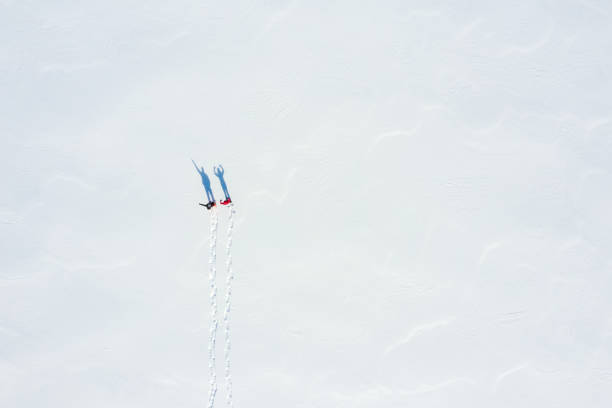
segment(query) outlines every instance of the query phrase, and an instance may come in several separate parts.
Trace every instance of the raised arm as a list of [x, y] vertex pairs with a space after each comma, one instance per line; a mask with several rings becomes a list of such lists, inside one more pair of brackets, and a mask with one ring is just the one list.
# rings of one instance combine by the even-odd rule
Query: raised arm
[[201, 172], [194, 160], [192, 158], [192, 164], [193, 162], [194, 166], [199, 174], [201, 174]]
[[224, 174], [224, 170], [222, 165], [220, 163], [219, 165], [215, 167], [215, 174], [218, 176], [222, 176]]

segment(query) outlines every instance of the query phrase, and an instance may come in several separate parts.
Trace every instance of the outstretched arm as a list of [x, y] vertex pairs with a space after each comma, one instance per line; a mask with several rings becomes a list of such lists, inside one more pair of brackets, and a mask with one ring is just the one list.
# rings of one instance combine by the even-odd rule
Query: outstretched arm
[[219, 175], [217, 176], [222, 176], [224, 174], [224, 170], [222, 165], [220, 163], [215, 169], [215, 174]]
[[199, 174], [201, 174], [201, 172], [194, 160], [192, 158], [192, 164], [193, 162], [194, 166]]

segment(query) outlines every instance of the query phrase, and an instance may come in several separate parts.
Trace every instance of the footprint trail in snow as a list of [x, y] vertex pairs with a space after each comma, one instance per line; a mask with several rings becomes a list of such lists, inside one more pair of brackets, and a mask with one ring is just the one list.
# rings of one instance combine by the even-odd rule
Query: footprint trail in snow
[[217, 294], [216, 275], [216, 251], [217, 233], [218, 217], [215, 211], [210, 211], [210, 235], [209, 240], [210, 244], [209, 257], [209, 273], [210, 303], [211, 308], [210, 315], [209, 343], [208, 347], [209, 361], [209, 371], [210, 377], [208, 403], [208, 408], [213, 408], [215, 397], [217, 390], [216, 365], [215, 348], [216, 350], [216, 333], [218, 324], [217, 317], [217, 302], [216, 298]]
[[232, 245], [234, 221], [233, 218], [235, 211], [232, 204], [230, 204], [229, 209], [226, 253], [226, 284], [225, 307], [224, 316], [225, 338], [224, 357], [225, 355], [225, 368], [226, 398], [228, 407], [233, 408], [232, 393], [231, 365], [230, 354], [231, 347], [230, 326], [231, 294], [232, 296], [232, 282], [234, 278], [232, 264], [232, 255], [231, 251]]

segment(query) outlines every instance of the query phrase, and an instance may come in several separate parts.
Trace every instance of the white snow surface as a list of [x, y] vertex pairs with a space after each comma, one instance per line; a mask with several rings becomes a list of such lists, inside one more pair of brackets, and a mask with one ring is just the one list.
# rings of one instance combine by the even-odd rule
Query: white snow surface
[[[612, 3], [605, 1], [235, 1], [1, 1], [0, 6], [0, 183], [0, 406], [5, 408], [204, 407], [208, 391], [208, 213], [200, 205], [205, 193], [190, 159], [206, 166], [218, 199], [223, 195], [211, 167], [221, 162], [236, 211], [233, 249], [232, 372], [235, 408], [522, 407], [610, 407], [612, 396]], [[226, 246], [227, 208], [219, 208], [219, 249]], [[219, 298], [225, 296], [224, 250], [217, 255]], [[221, 381], [215, 406], [225, 406], [225, 389]], [[223, 362], [222, 340], [218, 341], [217, 359]], [[219, 379], [223, 380], [223, 364], [217, 364]]]

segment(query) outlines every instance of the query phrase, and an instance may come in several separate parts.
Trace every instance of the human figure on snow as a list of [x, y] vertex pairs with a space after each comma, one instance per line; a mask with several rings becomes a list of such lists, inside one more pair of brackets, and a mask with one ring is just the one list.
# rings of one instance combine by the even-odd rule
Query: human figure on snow
[[225, 200], [220, 202], [222, 205], [226, 205], [231, 203], [232, 202], [228, 191], [226, 183], [224, 179], [224, 170], [223, 166], [219, 164], [219, 165], [214, 167], [213, 170], [214, 170], [214, 174], [218, 177], [223, 190], [225, 196]]
[[208, 209], [212, 208], [215, 204], [214, 196], [210, 184], [210, 180], [208, 176], [204, 171], [204, 167], [198, 168], [197, 164], [192, 159], [192, 163], [193, 163], [195, 167], [197, 172], [199, 173], [201, 177], [202, 183], [205, 189], [208, 201], [208, 204], [201, 204]]

